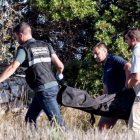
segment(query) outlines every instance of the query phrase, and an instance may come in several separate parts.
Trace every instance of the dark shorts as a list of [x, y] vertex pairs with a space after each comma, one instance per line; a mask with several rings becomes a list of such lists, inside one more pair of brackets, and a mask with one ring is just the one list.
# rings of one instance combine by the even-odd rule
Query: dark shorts
[[118, 118], [112, 118], [101, 116], [99, 123], [104, 123], [109, 124], [113, 127], [116, 123], [118, 120]]

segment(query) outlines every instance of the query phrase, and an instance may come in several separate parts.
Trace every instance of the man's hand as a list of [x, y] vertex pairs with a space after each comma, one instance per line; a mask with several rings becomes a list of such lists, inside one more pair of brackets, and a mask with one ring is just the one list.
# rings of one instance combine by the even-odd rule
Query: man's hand
[[104, 85], [103, 90], [103, 94], [108, 94], [107, 88], [106, 85]]
[[129, 89], [126, 87], [125, 86], [122, 90], [123, 92]]
[[58, 75], [58, 72], [56, 72], [56, 77], [58, 81], [59, 79], [59, 81], [63, 79], [64, 77], [62, 73]]

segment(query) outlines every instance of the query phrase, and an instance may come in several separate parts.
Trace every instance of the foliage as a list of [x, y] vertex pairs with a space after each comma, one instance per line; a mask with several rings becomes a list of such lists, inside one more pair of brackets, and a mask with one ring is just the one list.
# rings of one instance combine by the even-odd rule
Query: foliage
[[[11, 116], [6, 115], [5, 118], [0, 117], [1, 118], [0, 127], [1, 130], [0, 137], [1, 140], [49, 140], [82, 140], [80, 139], [87, 140], [91, 139], [96, 140], [116, 140], [120, 139], [127, 140], [139, 140], [139, 133], [132, 133], [134, 132], [128, 130], [124, 124], [124, 126], [120, 124], [115, 128], [108, 130], [104, 129], [100, 132], [95, 125], [95, 127], [93, 127], [89, 124], [88, 124], [87, 115], [83, 114], [83, 112], [78, 110], [77, 112], [74, 110], [68, 110], [67, 115], [69, 115], [69, 119], [67, 119], [66, 124], [71, 123], [70, 127], [70, 131], [67, 132], [62, 129], [64, 128], [59, 127], [57, 131], [52, 127], [50, 127], [49, 123], [50, 122], [46, 120], [46, 115], [43, 115], [38, 118], [38, 129], [34, 129], [34, 125], [25, 124], [23, 114], [16, 115], [16, 113], [14, 116], [10, 115]], [[84, 130], [82, 125], [84, 121], [86, 126], [88, 126], [88, 130]], [[82, 121], [81, 124], [77, 122]]]
[[18, 2], [12, 3], [14, 2], [10, 1], [9, 2], [5, 0], [4, 0], [0, 2], [0, 14], [1, 12], [0, 17], [0, 52], [1, 50], [0, 57], [0, 61], [2, 61], [2, 63], [8, 64], [13, 61], [13, 55], [15, 55], [13, 51], [15, 49], [16, 49], [14, 45], [18, 46], [17, 45], [17, 42], [14, 41], [13, 30], [14, 26], [18, 23], [20, 22], [23, 17], [21, 13], [19, 12], [22, 10], [23, 6], [18, 7], [20, 4]]
[[96, 1], [88, 0], [78, 0], [80, 1], [72, 0], [36, 0], [38, 1], [33, 2], [32, 6], [45, 13], [46, 16], [53, 19], [54, 20], [68, 20], [66, 21], [73, 20], [79, 18], [81, 20], [85, 20], [86, 18], [87, 17], [99, 16], [97, 10], [99, 7], [99, 6]]
[[[89, 45], [93, 46], [98, 42], [104, 42], [108, 47], [112, 54], [119, 55], [126, 59], [130, 62], [131, 54], [132, 53], [127, 51], [127, 46], [124, 42], [123, 32], [130, 27], [134, 27], [135, 26], [139, 27], [140, 25], [140, 19], [139, 15], [140, 11], [140, 6], [137, 1], [127, 0], [128, 1], [121, 0], [111, 1], [113, 0], [105, 1], [107, 0], [94, 1], [94, 7], [92, 4], [93, 0], [88, 0], [89, 6], [87, 11], [87, 7], [83, 7], [83, 4], [85, 2], [86, 4], [87, 0], [83, 2], [82, 0], [78, 1], [72, 0], [66, 1], [60, 0], [62, 1], [50, 1], [43, 0], [39, 1], [35, 1], [37, 2], [32, 4], [34, 6], [43, 12], [47, 18], [50, 18], [57, 21], [61, 21], [66, 20], [66, 21], [73, 20], [73, 21], [78, 20], [85, 21], [88, 17], [92, 18], [92, 22], [94, 33], [93, 42]], [[65, 72], [66, 77], [69, 85], [74, 86], [85, 89], [89, 92], [94, 93], [98, 91], [101, 93], [102, 82], [101, 81], [101, 68], [96, 66], [95, 62], [93, 62], [92, 57], [92, 53], [89, 46], [87, 46], [87, 50], [86, 54], [84, 58], [80, 60], [73, 60], [66, 65]], [[42, 8], [41, 3], [42, 2], [43, 2], [48, 6], [46, 6]], [[79, 13], [77, 9], [78, 7], [80, 12], [82, 6], [83, 8], [83, 12], [82, 10], [79, 16]], [[76, 5], [76, 7], [72, 7], [72, 5]], [[92, 11], [91, 14], [89, 14], [89, 11]], [[49, 11], [48, 15], [45, 13]], [[91, 38], [89, 38], [89, 43], [91, 40]], [[52, 9], [53, 6], [53, 11]]]
[[[59, 57], [62, 61], [64, 63], [65, 63], [70, 60], [75, 58], [75, 55], [80, 54], [84, 57], [84, 53], [86, 48], [90, 42], [86, 41], [89, 39], [92, 40], [94, 32], [93, 31], [92, 18], [87, 18], [89, 19], [82, 22], [80, 20], [70, 21], [54, 21], [51, 19], [46, 19], [44, 14], [37, 10], [32, 8], [28, 2], [29, 1], [24, 1], [24, 2], [17, 0], [16, 2], [15, 0], [12, 2], [7, 4], [9, 5], [4, 5], [0, 11], [0, 12], [3, 11], [3, 13], [0, 17], [1, 18], [0, 22], [0, 26], [1, 34], [0, 43], [3, 49], [2, 51], [3, 55], [2, 59], [4, 63], [10, 63], [14, 60], [12, 59], [8, 59], [10, 54], [11, 57], [15, 54], [12, 48], [12, 46], [16, 46], [17, 49], [18, 45], [20, 45], [16, 42], [12, 31], [16, 24], [22, 21], [26, 21], [27, 22], [31, 25], [34, 39], [43, 40], [51, 44]], [[77, 51], [78, 47], [83, 49], [79, 52]], [[7, 12], [10, 14], [5, 17], [5, 16]], [[10, 51], [9, 53], [9, 49], [10, 47]], [[12, 52], [12, 55], [10, 53]], [[7, 2], [6, 0], [4, 1]]]
[[[94, 93], [94, 97], [98, 93], [100, 94], [102, 91], [103, 82], [102, 81], [102, 74], [101, 67], [97, 65], [95, 61], [93, 60], [91, 47], [100, 41], [105, 43], [113, 54], [121, 56], [126, 59], [130, 62], [131, 54], [132, 53], [127, 50], [127, 46], [124, 42], [123, 32], [130, 27], [134, 27], [135, 26], [140, 27], [140, 5], [138, 0], [95, 0], [97, 1], [89, 0], [39, 0], [22, 3], [17, 0], [10, 4], [9, 9], [13, 6], [16, 12], [17, 13], [12, 16], [7, 17], [7, 21], [11, 18], [10, 22], [3, 21], [5, 22], [2, 27], [8, 23], [13, 23], [17, 23], [21, 21], [26, 21], [30, 23], [32, 27], [33, 31], [33, 36], [37, 39], [46, 41], [50, 43], [53, 47], [59, 57], [65, 65], [65, 71], [64, 71], [66, 79], [69, 85], [87, 90], [90, 93]], [[10, 34], [11, 28], [3, 28], [3, 31], [7, 32], [7, 36]], [[27, 12], [23, 12], [25, 7], [26, 11]], [[7, 39], [6, 43], [7, 42], [11, 39]], [[78, 55], [80, 58], [76, 59]], [[1, 37], [4, 39], [4, 36]], [[21, 10], [22, 12], [18, 12]]]
[[71, 60], [65, 67], [64, 73], [65, 77], [66, 80], [68, 85], [77, 88], [83, 89], [87, 91], [91, 96], [95, 97], [102, 93], [102, 75], [102, 69], [101, 65], [97, 65], [93, 59], [92, 53], [90, 51], [85, 58], [84, 60]]

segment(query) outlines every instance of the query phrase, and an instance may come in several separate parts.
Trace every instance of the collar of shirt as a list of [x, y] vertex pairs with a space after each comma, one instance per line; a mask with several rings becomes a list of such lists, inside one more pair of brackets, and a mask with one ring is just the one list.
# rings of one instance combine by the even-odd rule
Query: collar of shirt
[[107, 59], [105, 66], [103, 65], [102, 64], [103, 69], [107, 64], [109, 60], [112, 56], [111, 54], [108, 54]]
[[134, 51], [139, 45], [140, 47], [140, 42], [136, 44], [134, 48]]

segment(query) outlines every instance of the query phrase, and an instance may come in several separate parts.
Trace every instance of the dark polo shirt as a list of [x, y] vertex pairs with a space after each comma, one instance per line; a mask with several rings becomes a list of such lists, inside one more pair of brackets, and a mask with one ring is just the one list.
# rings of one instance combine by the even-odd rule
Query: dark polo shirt
[[121, 90], [121, 89], [125, 87], [126, 75], [125, 76], [124, 65], [128, 62], [122, 58], [122, 57], [109, 54], [108, 57], [107, 61], [105, 65], [106, 66], [102, 66], [103, 70], [103, 80], [105, 85], [106, 85], [108, 92], [108, 94], [112, 94], [117, 92]]

